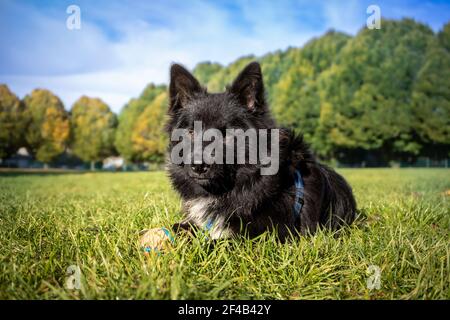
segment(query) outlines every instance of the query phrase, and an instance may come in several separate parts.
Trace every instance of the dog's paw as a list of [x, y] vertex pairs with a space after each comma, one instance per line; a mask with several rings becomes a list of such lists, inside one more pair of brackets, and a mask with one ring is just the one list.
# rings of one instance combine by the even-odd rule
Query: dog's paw
[[143, 249], [145, 254], [147, 255], [152, 252], [158, 253], [163, 250], [168, 248], [174, 240], [169, 231], [165, 228], [155, 228], [153, 229], [145, 230], [141, 232], [142, 235], [140, 239], [140, 245]]

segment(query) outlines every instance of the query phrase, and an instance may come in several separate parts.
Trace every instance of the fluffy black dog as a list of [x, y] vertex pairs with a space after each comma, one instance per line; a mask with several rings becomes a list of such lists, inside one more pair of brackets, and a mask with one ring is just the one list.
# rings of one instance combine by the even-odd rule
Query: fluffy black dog
[[[330, 168], [317, 162], [301, 137], [286, 129], [279, 129], [279, 171], [273, 175], [260, 175], [261, 164], [194, 164], [186, 163], [176, 164], [168, 159], [168, 172], [173, 185], [182, 197], [185, 219], [180, 223], [173, 226], [174, 232], [194, 228], [207, 229], [212, 239], [242, 234], [254, 237], [268, 230], [275, 230], [282, 241], [289, 235], [313, 233], [322, 225], [335, 230], [344, 225], [352, 223], [355, 217], [356, 205], [351, 188], [342, 177]], [[224, 93], [208, 93], [186, 69], [177, 64], [171, 66], [169, 119], [166, 128], [170, 136], [174, 129], [186, 129], [192, 132], [195, 121], [202, 121], [204, 129], [215, 128], [224, 133], [227, 128], [256, 129], [275, 129], [276, 125], [266, 104], [262, 74], [260, 66], [256, 61], [246, 67]], [[175, 141], [169, 144], [169, 153], [175, 147]], [[298, 171], [301, 180], [295, 180]]]

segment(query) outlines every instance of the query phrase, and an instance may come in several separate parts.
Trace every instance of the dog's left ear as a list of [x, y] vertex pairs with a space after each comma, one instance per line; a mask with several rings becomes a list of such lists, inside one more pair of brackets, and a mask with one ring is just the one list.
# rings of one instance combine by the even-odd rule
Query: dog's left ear
[[235, 80], [229, 89], [229, 92], [236, 96], [242, 104], [246, 106], [250, 111], [254, 111], [265, 107], [264, 87], [262, 74], [260, 64], [257, 62], [253, 62], [248, 64]]

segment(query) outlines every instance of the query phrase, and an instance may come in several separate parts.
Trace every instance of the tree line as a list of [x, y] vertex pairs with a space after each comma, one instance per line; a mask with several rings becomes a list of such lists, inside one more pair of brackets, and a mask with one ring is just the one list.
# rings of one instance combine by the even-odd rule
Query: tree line
[[[393, 161], [413, 162], [420, 156], [438, 159], [450, 157], [450, 22], [436, 33], [427, 26], [410, 19], [399, 20], [383, 20], [381, 30], [371, 30], [364, 28], [354, 37], [340, 32], [330, 31], [299, 48], [294, 47], [269, 53], [261, 57], [245, 56], [226, 66], [211, 62], [201, 62], [194, 68], [193, 73], [211, 92], [222, 91], [248, 62], [258, 60], [262, 66], [268, 100], [273, 114], [282, 126], [292, 127], [302, 133], [315, 152], [322, 160], [347, 164], [362, 163], [383, 165]], [[66, 150], [84, 161], [93, 163], [111, 155], [120, 155], [129, 163], [151, 162], [158, 163], [163, 162], [167, 138], [163, 132], [167, 103], [167, 86], [149, 84], [139, 97], [131, 99], [117, 117], [104, 102], [97, 98], [80, 97], [67, 112], [59, 98], [48, 90], [37, 89], [21, 100], [4, 85], [0, 85], [0, 158], [7, 158], [23, 146], [40, 162], [49, 163]]]
[[97, 98], [91, 98], [83, 96], [76, 101], [68, 113], [61, 100], [49, 90], [41, 89], [34, 90], [21, 100], [4, 85], [0, 85], [0, 159], [5, 159], [16, 153], [19, 148], [24, 147], [40, 162], [48, 164], [68, 149], [73, 154], [84, 161], [93, 163], [115, 153], [114, 142], [117, 123], [117, 117], [103, 101]]
[[[321, 37], [311, 40], [301, 48], [292, 48], [267, 54], [260, 58], [271, 108], [279, 123], [284, 126], [292, 127], [303, 133], [306, 140], [321, 159], [349, 164], [362, 162], [385, 165], [392, 161], [414, 162], [419, 156], [440, 159], [450, 157], [450, 22], [436, 33], [427, 26], [410, 19], [397, 20], [383, 20], [379, 30], [362, 28], [355, 37], [331, 30]], [[250, 56], [239, 59], [227, 67], [207, 62], [197, 66], [193, 72], [212, 90], [219, 91], [234, 78], [244, 65], [256, 57]]]

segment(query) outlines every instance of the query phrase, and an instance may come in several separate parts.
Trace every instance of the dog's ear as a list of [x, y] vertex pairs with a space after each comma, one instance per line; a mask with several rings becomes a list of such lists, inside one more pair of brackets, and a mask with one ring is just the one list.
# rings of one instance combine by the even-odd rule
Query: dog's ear
[[170, 110], [172, 111], [184, 106], [188, 102], [193, 99], [194, 96], [199, 93], [204, 92], [204, 90], [199, 83], [191, 73], [179, 64], [172, 64], [170, 72], [170, 83], [169, 87], [170, 103]]
[[239, 74], [229, 89], [228, 88], [229, 92], [236, 96], [242, 104], [246, 106], [250, 111], [254, 111], [265, 107], [264, 87], [262, 74], [260, 64], [257, 62], [252, 62], [245, 67], [243, 71]]

